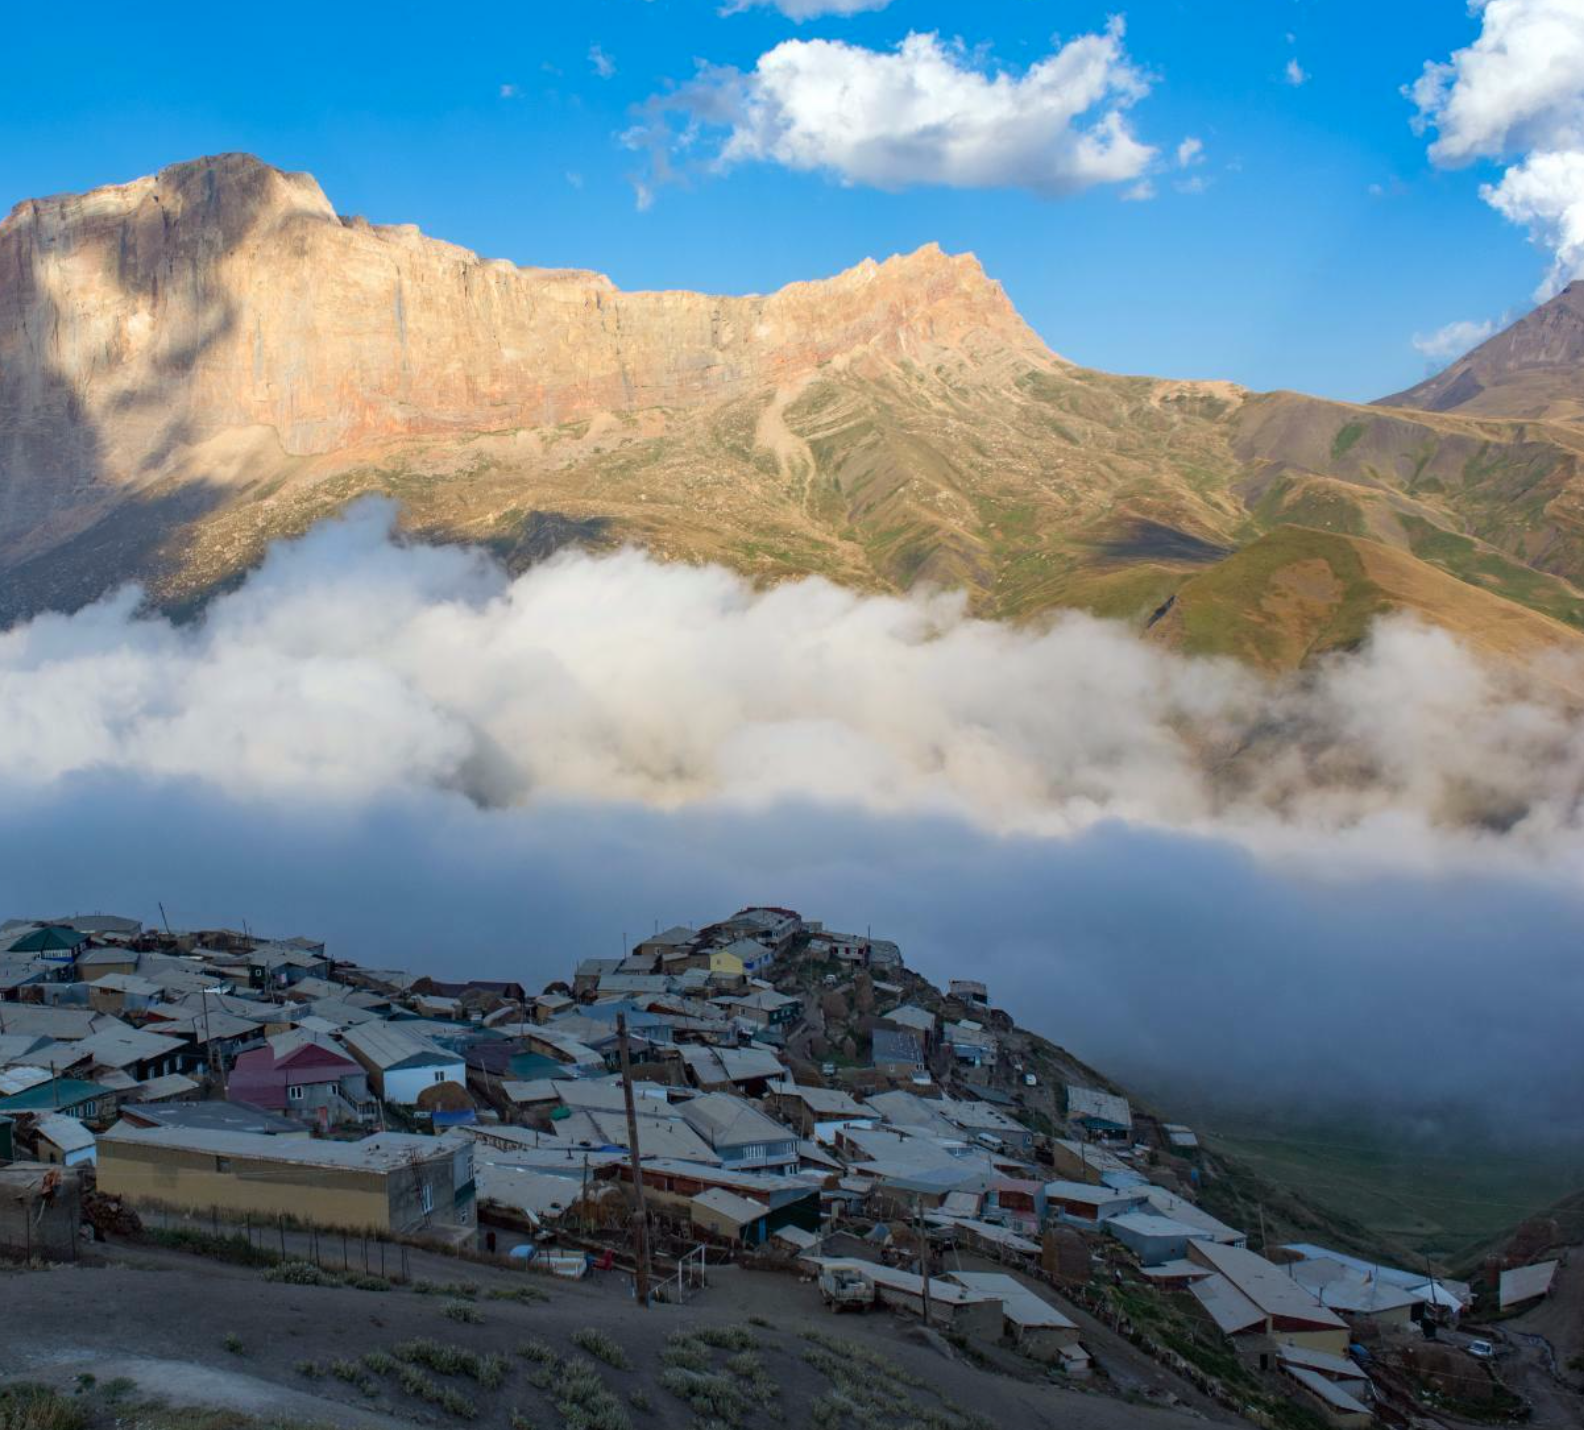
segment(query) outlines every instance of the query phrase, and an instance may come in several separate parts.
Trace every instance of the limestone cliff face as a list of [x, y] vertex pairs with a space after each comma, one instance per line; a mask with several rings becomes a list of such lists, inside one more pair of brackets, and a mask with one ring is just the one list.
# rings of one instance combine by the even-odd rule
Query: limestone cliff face
[[[565, 545], [639, 544], [663, 558], [723, 563], [764, 582], [816, 573], [863, 589], [897, 591], [921, 582], [965, 588], [978, 612], [1015, 617], [1071, 605], [1132, 621], [1198, 648], [1254, 650], [1278, 666], [1315, 643], [1285, 605], [1260, 604], [1254, 579], [1284, 549], [1263, 545], [1219, 583], [1194, 579], [1271, 527], [1317, 528], [1377, 542], [1545, 613], [1559, 629], [1584, 630], [1584, 469], [1584, 426], [1349, 406], [1290, 394], [1252, 395], [1230, 384], [1120, 377], [1081, 368], [1051, 354], [974, 260], [929, 248], [759, 297], [622, 291], [596, 272], [521, 268], [397, 227], [340, 217], [315, 181], [237, 154], [176, 165], [128, 184], [19, 204], [0, 226], [0, 624], [42, 609], [71, 609], [132, 578], [162, 605], [187, 609], [262, 559], [270, 541], [299, 533], [365, 493], [392, 498], [412, 536], [480, 544], [516, 570]], [[1337, 609], [1447, 605], [1447, 624], [1468, 631], [1441, 583], [1356, 579]], [[1574, 352], [1575, 314], [1559, 304], [1505, 366], [1551, 373]], [[1234, 606], [1253, 601], [1251, 636]]]
[[[762, 297], [714, 297], [688, 292], [624, 293], [596, 272], [522, 268], [425, 237], [412, 226], [379, 227], [339, 216], [310, 175], [284, 173], [243, 154], [185, 162], [129, 184], [18, 204], [0, 229], [0, 548], [37, 539], [53, 523], [68, 529], [126, 489], [153, 483], [225, 433], [245, 433], [286, 457], [319, 455], [392, 439], [550, 427], [600, 413], [694, 406], [793, 382], [829, 362], [1017, 351], [1048, 361], [1044, 348], [972, 257], [949, 257], [934, 247]], [[224, 480], [224, 461], [192, 475]]]

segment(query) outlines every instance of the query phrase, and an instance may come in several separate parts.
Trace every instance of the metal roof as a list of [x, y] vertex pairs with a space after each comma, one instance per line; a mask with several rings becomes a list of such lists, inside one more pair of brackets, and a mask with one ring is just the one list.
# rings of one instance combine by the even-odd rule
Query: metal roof
[[1525, 1266], [1500, 1272], [1498, 1293], [1500, 1307], [1504, 1309], [1548, 1294], [1559, 1264], [1556, 1260]]
[[275, 1137], [249, 1133], [181, 1127], [136, 1128], [119, 1124], [99, 1138], [101, 1151], [122, 1146], [151, 1146], [259, 1161], [286, 1163], [300, 1166], [390, 1173], [419, 1162], [454, 1154], [459, 1144], [450, 1139], [398, 1133], [380, 1133], [353, 1143], [297, 1137]]

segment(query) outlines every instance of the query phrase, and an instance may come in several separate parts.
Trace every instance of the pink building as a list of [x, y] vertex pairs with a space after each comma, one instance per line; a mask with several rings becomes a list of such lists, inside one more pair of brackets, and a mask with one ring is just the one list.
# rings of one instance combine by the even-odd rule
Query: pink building
[[331, 1042], [300, 1032], [288, 1032], [271, 1039], [263, 1046], [239, 1055], [228, 1079], [229, 1097], [320, 1125], [370, 1122], [376, 1114], [363, 1066]]

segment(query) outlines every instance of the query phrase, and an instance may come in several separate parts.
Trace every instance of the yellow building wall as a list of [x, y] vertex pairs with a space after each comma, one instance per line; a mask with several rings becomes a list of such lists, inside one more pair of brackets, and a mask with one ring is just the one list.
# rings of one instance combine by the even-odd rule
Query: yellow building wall
[[736, 976], [741, 976], [744, 972], [744, 967], [740, 958], [723, 951], [715, 951], [709, 955], [709, 972]]
[[285, 1215], [320, 1226], [359, 1230], [390, 1230], [389, 1196], [384, 1179], [375, 1174], [257, 1160], [234, 1160], [231, 1171], [219, 1171], [215, 1155], [161, 1147], [128, 1145], [105, 1140], [98, 1149], [98, 1189], [127, 1200], [190, 1210], [265, 1216]]
[[1303, 1331], [1280, 1330], [1271, 1332], [1271, 1339], [1275, 1342], [1301, 1348], [1325, 1352], [1345, 1358], [1351, 1337], [1348, 1330], [1344, 1329]]

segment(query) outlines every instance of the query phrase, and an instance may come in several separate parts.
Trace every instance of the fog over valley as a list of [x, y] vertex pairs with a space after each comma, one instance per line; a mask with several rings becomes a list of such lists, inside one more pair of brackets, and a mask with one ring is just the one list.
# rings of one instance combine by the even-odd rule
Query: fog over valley
[[1300, 1102], [1319, 1086], [1373, 1110], [1473, 1107], [1524, 1136], [1569, 1136], [1572, 1091], [1584, 1082], [1580, 780], [1584, 760], [1575, 669], [1486, 669], [1445, 634], [1387, 620], [1363, 649], [1287, 682], [1168, 652], [1122, 627], [1071, 614], [1026, 629], [973, 621], [956, 596], [864, 597], [815, 579], [760, 591], [721, 569], [662, 565], [640, 554], [562, 555], [514, 580], [472, 550], [406, 545], [390, 536], [390, 511], [372, 504], [273, 551], [262, 569], [188, 625], [141, 613], [136, 590], [0, 634], [0, 837], [9, 912], [42, 916], [109, 906], [154, 922], [162, 899], [174, 923], [321, 935], [340, 956], [459, 976], [511, 976], [537, 986], [660, 925], [763, 901], [900, 940], [911, 965], [942, 981], [970, 962], [1018, 1019], [1116, 1074], [1188, 1082], [1229, 1101]]

